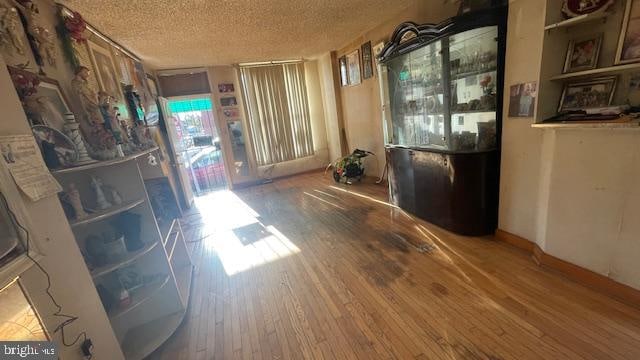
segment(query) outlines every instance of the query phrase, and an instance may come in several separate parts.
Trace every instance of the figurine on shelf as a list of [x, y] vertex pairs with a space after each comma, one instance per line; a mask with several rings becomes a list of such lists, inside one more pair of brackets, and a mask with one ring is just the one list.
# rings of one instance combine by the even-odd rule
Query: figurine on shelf
[[87, 214], [84, 209], [81, 199], [80, 194], [75, 184], [76, 183], [69, 183], [67, 193], [66, 191], [68, 201], [71, 205], [75, 213], [75, 219], [80, 220], [86, 218]]
[[105, 188], [109, 193], [111, 196], [111, 202], [116, 205], [121, 205], [123, 202], [122, 197], [118, 190], [115, 188], [111, 186], [105, 186]]
[[96, 197], [96, 204], [99, 210], [104, 210], [109, 208], [113, 206], [106, 198], [103, 189], [103, 184], [101, 179], [97, 177], [92, 176], [91, 181], [91, 185], [94, 190]]
[[96, 162], [89, 155], [86, 148], [84, 141], [80, 133], [79, 129], [79, 125], [76, 121], [73, 113], [65, 113], [65, 122], [63, 127], [63, 131], [65, 135], [70, 138], [77, 150], [78, 154], [78, 159], [74, 165], [81, 165]]
[[5, 47], [11, 52], [15, 51], [21, 55], [25, 53], [24, 44], [22, 39], [22, 35], [20, 31], [20, 20], [18, 12], [15, 7], [4, 5], [6, 4], [0, 4], [0, 47]]

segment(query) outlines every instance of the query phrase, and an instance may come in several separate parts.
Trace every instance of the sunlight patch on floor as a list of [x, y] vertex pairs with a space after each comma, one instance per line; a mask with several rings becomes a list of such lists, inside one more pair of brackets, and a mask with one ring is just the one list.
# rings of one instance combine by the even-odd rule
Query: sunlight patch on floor
[[283, 258], [300, 252], [299, 248], [273, 226], [264, 226], [259, 220], [260, 215], [229, 190], [222, 190], [195, 199], [195, 205], [201, 214], [205, 233], [211, 235], [203, 238], [205, 250], [212, 251], [218, 256], [227, 275], [231, 276]]

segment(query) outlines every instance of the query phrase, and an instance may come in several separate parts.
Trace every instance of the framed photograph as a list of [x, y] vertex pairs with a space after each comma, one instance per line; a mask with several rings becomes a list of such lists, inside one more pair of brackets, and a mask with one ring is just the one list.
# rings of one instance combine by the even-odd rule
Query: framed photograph
[[94, 71], [101, 90], [107, 93], [117, 99], [122, 99], [123, 97], [120, 89], [120, 85], [113, 59], [109, 50], [102, 47], [90, 41], [87, 41], [90, 55], [94, 67]]
[[598, 60], [602, 43], [603, 34], [601, 33], [589, 37], [572, 40], [569, 43], [564, 66], [563, 73], [567, 73], [592, 69], [597, 67]]
[[220, 83], [222, 84], [218, 84], [218, 89], [220, 93], [232, 93], [235, 91], [233, 83]]
[[226, 97], [220, 98], [221, 106], [224, 107], [231, 106], [235, 106], [237, 105], [237, 101], [235, 97], [233, 96], [229, 97]]
[[537, 82], [530, 82], [528, 83], [523, 83], [512, 85], [510, 88], [510, 94], [509, 109], [508, 113], [509, 117], [533, 117], [535, 106], [535, 100], [537, 96]]
[[346, 56], [343, 56], [339, 58], [340, 77], [341, 85], [342, 86], [346, 86], [349, 84], [348, 73]]
[[605, 107], [610, 105], [613, 99], [616, 83], [616, 76], [592, 79], [584, 81], [565, 84], [560, 101], [558, 112], [562, 112], [576, 110], [581, 110], [589, 108]]
[[359, 50], [357, 49], [352, 52], [346, 55], [347, 61], [348, 77], [349, 81], [349, 85], [357, 85], [361, 83], [360, 62], [360, 57]]
[[627, 0], [626, 3], [625, 11], [616, 54], [615, 64], [625, 64], [640, 61], [640, 1], [636, 0]]
[[373, 76], [373, 71], [372, 50], [371, 43], [370, 41], [361, 45], [362, 58], [363, 78], [368, 79]]
[[223, 114], [224, 114], [226, 118], [237, 118], [239, 115], [239, 109], [237, 108], [226, 108], [228, 109], [223, 109]]
[[373, 47], [373, 58], [377, 60], [378, 57], [381, 53], [383, 49], [385, 44], [384, 41], [381, 41], [374, 46]]
[[581, 0], [564, 0], [562, 11], [567, 17], [575, 17], [588, 14], [602, 11], [606, 11], [614, 2], [614, 0], [587, 0], [589, 1]]

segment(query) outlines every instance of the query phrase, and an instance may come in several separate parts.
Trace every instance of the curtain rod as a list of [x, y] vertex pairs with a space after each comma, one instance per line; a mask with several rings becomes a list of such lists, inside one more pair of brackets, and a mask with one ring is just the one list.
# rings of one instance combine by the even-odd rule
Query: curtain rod
[[258, 62], [240, 63], [236, 65], [239, 67], [254, 67], [267, 66], [276, 65], [291, 64], [305, 62], [305, 60], [303, 59], [293, 59], [289, 60], [278, 60], [263, 62]]
[[[122, 52], [126, 55], [130, 57], [134, 60], [138, 62], [142, 62], [140, 58], [132, 52], [128, 50], [118, 43], [102, 33], [96, 28], [85, 20], [86, 25], [88, 30], [97, 36]], [[69, 8], [65, 5], [60, 3], [56, 3], [62, 10], [63, 14], [69, 16], [73, 16], [73, 10]]]

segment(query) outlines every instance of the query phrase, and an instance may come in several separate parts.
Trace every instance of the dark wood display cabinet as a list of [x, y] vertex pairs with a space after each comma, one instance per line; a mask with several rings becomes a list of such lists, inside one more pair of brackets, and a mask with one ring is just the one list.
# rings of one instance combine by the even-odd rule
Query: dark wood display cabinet
[[392, 203], [426, 220], [458, 234], [476, 236], [494, 233], [497, 226], [500, 155], [500, 133], [502, 117], [503, 79], [507, 7], [501, 6], [456, 17], [436, 25], [426, 24], [404, 23], [398, 26], [379, 56], [380, 87], [383, 103], [386, 156], [389, 168], [390, 196]]

